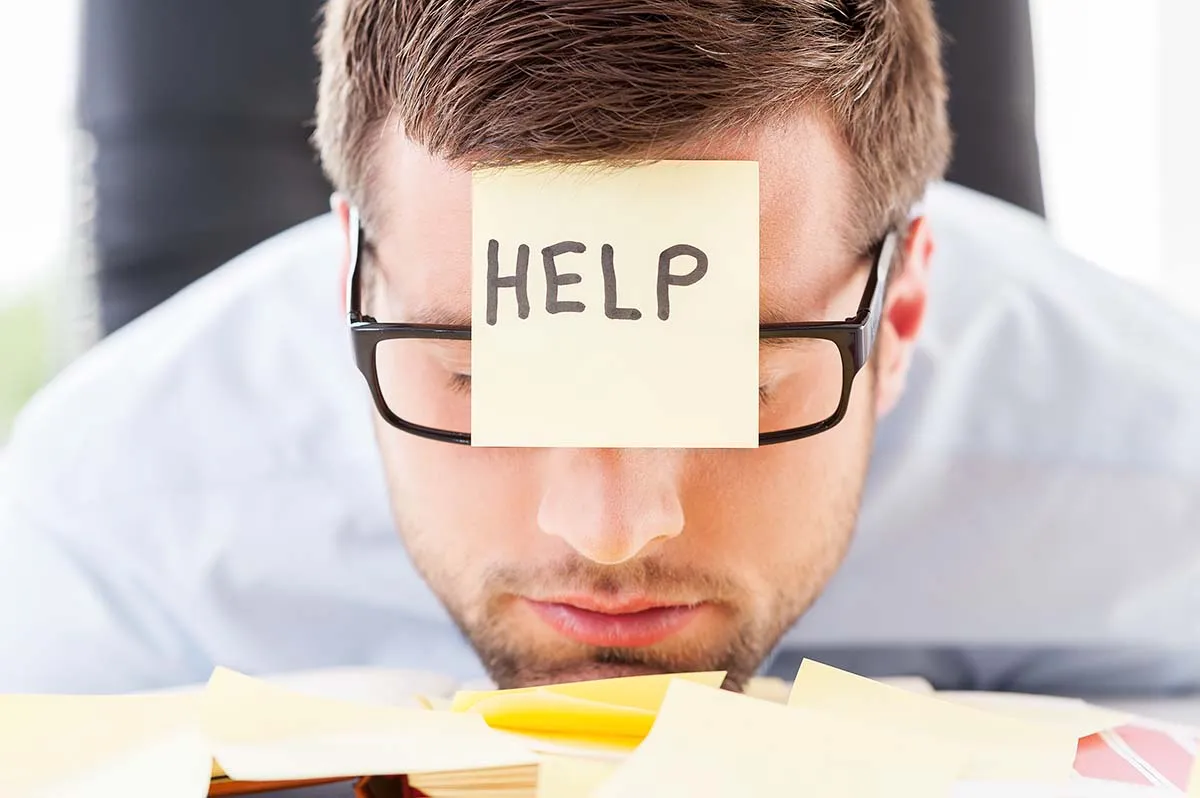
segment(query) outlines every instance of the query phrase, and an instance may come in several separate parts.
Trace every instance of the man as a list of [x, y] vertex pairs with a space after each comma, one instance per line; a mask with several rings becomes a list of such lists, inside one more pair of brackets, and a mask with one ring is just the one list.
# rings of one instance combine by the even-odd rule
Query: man
[[[199, 680], [214, 663], [257, 672], [349, 663], [418, 667], [513, 685], [663, 670], [725, 668], [735, 688], [760, 669], [788, 677], [806, 653], [868, 673], [923, 673], [941, 685], [1096, 692], [1189, 690], [1200, 682], [1194, 624], [1199, 546], [1190, 532], [1200, 465], [1189, 441], [1200, 440], [1197, 327], [1063, 256], [1033, 219], [953, 188], [930, 191], [927, 218], [917, 204], [944, 167], [948, 147], [936, 30], [926, 1], [841, 4], [754, 0], [562, 2], [539, 8], [482, 0], [453, 4], [334, 0], [326, 11], [317, 143], [339, 195], [329, 218], [278, 239], [108, 341], [33, 405], [13, 438], [0, 581], [11, 610], [0, 618], [0, 689], [130, 689]], [[363, 370], [383, 387], [374, 409], [367, 405], [338, 311], [387, 323], [470, 317], [470, 172], [475, 165], [658, 159], [757, 161], [760, 173], [763, 312], [793, 323], [853, 319], [867, 357], [855, 374], [779, 366], [776, 347], [763, 347], [761, 428], [768, 438], [815, 395], [845, 395], [845, 413], [832, 424], [807, 424], [787, 441], [748, 450], [483, 449], [460, 445], [471, 358], [450, 338]], [[444, 440], [414, 433], [399, 420], [422, 409], [439, 417]], [[939, 294], [934, 252], [938, 237], [948, 276]], [[333, 304], [348, 279], [350, 308]]]

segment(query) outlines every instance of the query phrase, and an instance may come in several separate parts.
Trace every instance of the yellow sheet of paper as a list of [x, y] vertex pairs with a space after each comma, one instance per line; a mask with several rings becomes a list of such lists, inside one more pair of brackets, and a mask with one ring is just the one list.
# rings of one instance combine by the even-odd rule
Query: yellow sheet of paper
[[948, 795], [962, 765], [952, 751], [943, 756], [942, 746], [907, 740], [901, 733], [882, 737], [875, 730], [822, 715], [723, 691], [706, 689], [686, 682], [672, 683], [653, 729], [638, 749], [634, 751], [594, 793], [595, 798], [678, 798], [797, 795], [830, 796], [837, 798], [933, 798]]
[[455, 713], [362, 704], [303, 695], [224, 669], [216, 669], [208, 685], [202, 704], [202, 723], [215, 757], [228, 776], [240, 780], [312, 779], [504, 767], [535, 764], [538, 758], [521, 739], [489, 728], [480, 716]]
[[964, 706], [969, 706], [1010, 717], [1062, 728], [1078, 739], [1124, 724], [1133, 717], [1130, 713], [1091, 705], [1080, 699], [1046, 696], [980, 691], [943, 691], [937, 693], [937, 697]]
[[595, 790], [609, 778], [618, 766], [617, 762], [570, 756], [544, 756], [539, 766], [536, 798], [591, 798]]
[[[472, 444], [489, 446], [754, 448], [758, 441], [759, 293], [759, 207], [757, 162], [668, 161], [618, 168], [596, 166], [524, 166], [476, 171], [473, 183], [472, 303]], [[517, 287], [489, 280], [489, 262], [496, 278], [516, 277], [525, 262], [526, 317], [522, 319]], [[639, 318], [615, 318], [623, 309], [637, 312]]]
[[962, 752], [971, 761], [965, 778], [1061, 782], [1071, 778], [1078, 741], [1071, 731], [1059, 727], [1006, 716], [893, 687], [806, 659], [798, 672], [789, 701], [791, 707], [818, 710], [874, 726], [937, 740]]
[[199, 733], [198, 701], [195, 696], [118, 696], [0, 695], [0, 797], [47, 795], [81, 797], [160, 798], [165, 795], [196, 798], [207, 796], [212, 762], [208, 747]]

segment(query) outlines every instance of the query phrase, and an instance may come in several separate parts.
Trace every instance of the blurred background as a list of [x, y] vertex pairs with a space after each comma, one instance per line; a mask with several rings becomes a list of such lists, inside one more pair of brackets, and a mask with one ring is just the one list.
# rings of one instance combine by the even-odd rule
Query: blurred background
[[[3, 42], [0, 53], [0, 242], [0, 447], [19, 408], [52, 375], [103, 337], [255, 242], [326, 210], [328, 193], [308, 144], [317, 65], [311, 51], [320, 1], [309, 0], [4, 0]], [[951, 178], [1044, 215], [1064, 246], [1200, 315], [1200, 255], [1194, 242], [1200, 201], [1200, 54], [1191, 37], [1200, 27], [1200, 1], [1175, 0], [935, 0], [948, 39], [946, 60], [952, 86], [951, 116], [959, 141]]]

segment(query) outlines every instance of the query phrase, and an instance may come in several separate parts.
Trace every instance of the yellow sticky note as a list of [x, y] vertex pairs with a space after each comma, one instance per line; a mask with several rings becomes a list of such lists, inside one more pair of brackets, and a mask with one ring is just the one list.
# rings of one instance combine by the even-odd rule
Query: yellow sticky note
[[657, 712], [664, 699], [671, 681], [682, 680], [713, 688], [719, 688], [725, 680], [726, 672], [722, 671], [661, 674], [615, 678], [549, 685], [539, 688], [554, 693], [612, 705]]
[[237, 780], [293, 780], [512, 767], [536, 764], [536, 755], [517, 737], [489, 728], [480, 716], [456, 713], [363, 704], [304, 695], [225, 669], [216, 669], [203, 696], [201, 720], [215, 758], [229, 776]]
[[1060, 727], [1078, 739], [1127, 723], [1132, 717], [1131, 713], [1095, 706], [1076, 698], [978, 691], [942, 691], [937, 693], [937, 697], [960, 705], [973, 707], [997, 714], [1056, 727]]
[[994, 713], [893, 687], [806, 659], [799, 669], [789, 701], [790, 707], [817, 710], [873, 726], [936, 740], [970, 757], [967, 778], [1063, 782], [1072, 776], [1078, 739], [1069, 729]]
[[666, 161], [628, 165], [521, 166], [477, 171], [473, 179], [471, 432], [474, 445], [501, 446], [748, 448], [758, 445], [759, 201], [757, 162], [735, 161]]
[[719, 688], [725, 677], [724, 671], [699, 673], [648, 675], [491, 691], [462, 691], [456, 695], [452, 706], [455, 710], [482, 715], [491, 727], [532, 735], [552, 742], [571, 746], [592, 745], [602, 748], [632, 748], [650, 730], [670, 682], [679, 678], [714, 689]]
[[817, 713], [792, 709], [771, 702], [682, 682], [672, 683], [653, 729], [643, 742], [593, 794], [597, 798], [695, 798], [699, 796], [743, 796], [810, 795], [855, 798], [935, 798], [949, 794], [961, 766], [953, 755], [943, 756], [938, 746], [907, 741], [902, 733], [891, 736], [886, 745], [878, 745], [879, 736], [863, 725], [861, 738], [853, 725]]
[[198, 703], [195, 696], [118, 696], [0, 695], [0, 796], [49, 795], [57, 796], [147, 798], [169, 795], [185, 798], [203, 798], [208, 792], [212, 762], [208, 747], [199, 733]]
[[568, 736], [613, 736], [639, 738], [644, 737], [653, 724], [655, 713], [648, 710], [619, 706], [553, 693], [536, 691], [522, 694], [497, 694], [475, 703], [469, 711], [483, 716], [490, 727], [526, 733], [547, 733]]
[[617, 706], [657, 711], [665, 696], [667, 688], [673, 680], [680, 679], [715, 688], [723, 683], [726, 675], [724, 671], [654, 674], [649, 675], [582, 681], [503, 690], [477, 691], [460, 691], [454, 696], [452, 707], [455, 711], [466, 711], [481, 701], [500, 695], [516, 696], [545, 693], [565, 696]]
[[609, 778], [618, 766], [617, 762], [577, 756], [544, 756], [539, 766], [536, 798], [591, 798], [596, 789]]

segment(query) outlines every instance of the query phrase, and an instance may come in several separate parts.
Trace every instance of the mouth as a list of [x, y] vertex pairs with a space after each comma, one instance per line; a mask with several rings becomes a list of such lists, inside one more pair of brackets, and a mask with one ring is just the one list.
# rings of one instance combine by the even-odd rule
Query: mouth
[[631, 648], [652, 646], [680, 632], [704, 610], [705, 604], [667, 604], [640, 597], [609, 601], [603, 601], [587, 596], [571, 596], [542, 600], [524, 599], [537, 616], [555, 631], [582, 644], [599, 647]]

